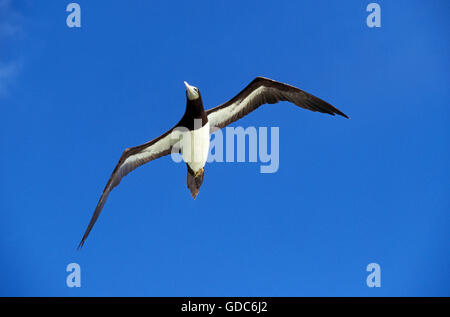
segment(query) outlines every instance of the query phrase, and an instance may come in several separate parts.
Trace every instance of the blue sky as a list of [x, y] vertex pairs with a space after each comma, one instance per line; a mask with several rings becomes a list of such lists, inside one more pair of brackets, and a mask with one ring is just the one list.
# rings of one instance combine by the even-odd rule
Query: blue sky
[[[2, 151], [0, 158], [0, 296], [450, 296], [450, 283], [449, 144], [450, 3], [446, 1], [380, 1], [382, 28], [367, 28], [365, 8], [370, 1], [154, 1], [78, 1], [82, 11], [82, 28], [68, 29], [65, 8], [69, 1], [4, 1], [0, 1], [0, 144]], [[206, 107], [213, 107], [231, 98], [256, 76], [265, 76], [295, 85], [326, 100], [350, 116], [351, 120], [308, 112], [285, 103], [263, 107], [234, 125], [280, 127], [280, 170], [274, 174], [259, 174], [259, 163], [208, 163], [204, 183], [197, 199], [193, 201], [186, 186], [186, 168], [165, 156], [129, 174], [112, 193], [82, 252], [75, 250], [104, 186], [123, 150], [155, 138], [178, 121], [185, 108], [184, 80], [200, 87]], [[381, 288], [366, 287], [366, 265], [372, 262], [381, 264]], [[66, 266], [73, 261], [81, 265], [81, 288], [66, 287]]]

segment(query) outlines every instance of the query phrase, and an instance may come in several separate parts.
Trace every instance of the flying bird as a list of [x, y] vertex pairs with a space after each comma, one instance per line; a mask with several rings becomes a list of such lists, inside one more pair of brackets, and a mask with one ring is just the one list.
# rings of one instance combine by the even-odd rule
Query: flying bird
[[175, 126], [160, 136], [144, 144], [134, 147], [125, 149], [105, 187], [78, 248], [79, 249], [83, 246], [87, 238], [99, 216], [112, 189], [118, 185], [123, 177], [141, 165], [171, 153], [181, 138], [190, 138], [189, 146], [179, 148], [187, 167], [187, 185], [194, 200], [198, 194], [204, 178], [204, 168], [209, 151], [211, 133], [228, 125], [240, 119], [264, 104], [274, 104], [280, 101], [288, 101], [302, 108], [316, 112], [326, 113], [334, 116], [336, 114], [348, 118], [345, 114], [328, 103], [302, 90], [290, 85], [262, 77], [257, 77], [237, 95], [230, 100], [214, 108], [205, 111], [200, 91], [199, 89], [184, 82], [186, 89], [186, 109], [182, 118]]

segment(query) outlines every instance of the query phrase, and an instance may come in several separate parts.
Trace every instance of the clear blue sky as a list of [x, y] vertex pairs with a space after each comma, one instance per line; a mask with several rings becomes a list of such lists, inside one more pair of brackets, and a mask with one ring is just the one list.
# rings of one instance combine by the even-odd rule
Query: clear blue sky
[[[70, 1], [1, 1], [0, 18], [0, 147], [0, 295], [39, 296], [356, 296], [450, 295], [450, 197], [449, 75], [450, 71], [450, 1], [378, 1], [382, 10], [382, 28], [371, 29], [366, 26], [366, 6], [370, 1], [81, 1], [82, 28], [68, 29], [65, 8]], [[259, 163], [213, 163], [206, 166], [206, 176], [198, 198], [193, 201], [186, 186], [186, 167], [166, 157], [150, 163], [127, 176], [112, 193], [82, 252], [75, 250], [106, 182], [124, 149], [152, 139], [177, 122], [185, 109], [184, 79], [200, 88], [207, 108], [227, 101], [258, 75], [290, 83], [329, 101], [350, 116], [351, 120], [308, 112], [285, 103], [264, 107], [237, 123], [242, 126], [280, 126], [280, 170], [274, 174], [259, 174]], [[366, 266], [373, 261], [381, 265], [382, 288], [373, 289], [366, 287]], [[72, 262], [81, 264], [82, 288], [66, 287], [66, 265]]]

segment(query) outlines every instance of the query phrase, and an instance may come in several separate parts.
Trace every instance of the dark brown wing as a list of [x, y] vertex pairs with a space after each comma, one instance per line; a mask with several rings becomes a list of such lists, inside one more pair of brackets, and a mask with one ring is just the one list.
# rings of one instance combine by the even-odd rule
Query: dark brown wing
[[104, 206], [110, 191], [120, 183], [122, 178], [138, 167], [153, 160], [171, 153], [172, 146], [177, 142], [177, 138], [172, 138], [172, 134], [173, 128], [159, 137], [142, 145], [126, 149], [123, 153], [110, 178], [106, 185], [83, 237], [77, 249], [81, 249], [85, 241], [93, 227]]
[[238, 120], [264, 104], [273, 104], [282, 101], [288, 101], [305, 109], [325, 113], [332, 115], [338, 114], [346, 118], [349, 118], [342, 112], [328, 103], [304, 91], [292, 86], [266, 78], [261, 77], [257, 77], [245, 88], [236, 96], [223, 104], [211, 109], [207, 110], [208, 119], [210, 123], [212, 131], [218, 128], [222, 128], [233, 122]]

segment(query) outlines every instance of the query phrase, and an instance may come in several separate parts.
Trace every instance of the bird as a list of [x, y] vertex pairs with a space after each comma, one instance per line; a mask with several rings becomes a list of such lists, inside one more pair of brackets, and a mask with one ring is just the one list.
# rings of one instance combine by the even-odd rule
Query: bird
[[138, 167], [151, 161], [170, 154], [175, 147], [179, 145], [179, 141], [181, 137], [191, 138], [190, 148], [182, 147], [178, 150], [187, 166], [187, 186], [193, 198], [197, 197], [204, 178], [204, 168], [209, 151], [211, 133], [228, 125], [244, 117], [264, 104], [273, 104], [283, 101], [287, 101], [299, 107], [312, 111], [333, 115], [339, 115], [348, 119], [348, 116], [327, 102], [296, 87], [264, 77], [257, 77], [241, 91], [231, 99], [222, 104], [210, 109], [205, 110], [203, 105], [202, 96], [199, 89], [184, 82], [186, 90], [186, 106], [184, 114], [179, 122], [172, 128], [155, 139], [141, 145], [125, 149], [113, 171], [101, 195], [87, 228], [77, 249], [81, 249], [98, 218], [112, 189], [121, 183], [122, 178]]

